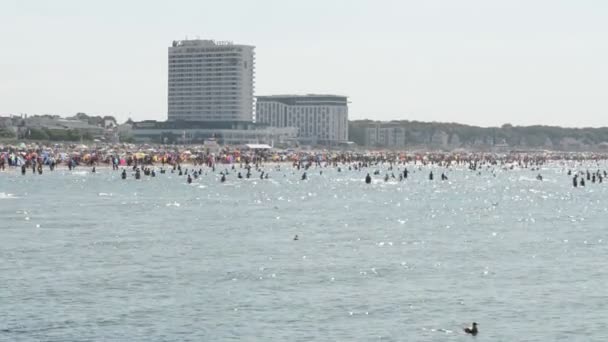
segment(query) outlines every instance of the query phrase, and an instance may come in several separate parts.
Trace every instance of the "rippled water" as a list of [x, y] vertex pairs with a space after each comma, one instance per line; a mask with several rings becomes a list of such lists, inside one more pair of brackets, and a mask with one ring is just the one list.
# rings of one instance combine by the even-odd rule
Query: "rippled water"
[[169, 173], [152, 178], [120, 180], [120, 174], [104, 168], [93, 174], [84, 169], [22, 176], [16, 171], [0, 173], [0, 341], [229, 341], [460, 341], [468, 339], [460, 329], [474, 320], [480, 323], [479, 341], [608, 341], [608, 235], [608, 184], [587, 184], [586, 188], [572, 188], [571, 180], [559, 166], [542, 169], [544, 181], [535, 181], [536, 171], [522, 170], [475, 173], [467, 170], [450, 170], [448, 182], [427, 180], [428, 169], [415, 170], [405, 182], [383, 182], [379, 175], [370, 186], [363, 182], [364, 172], [310, 169], [308, 181], [300, 181], [301, 171], [270, 171], [270, 179], [239, 180], [232, 174], [223, 185], [218, 175], [209, 173], [188, 186], [184, 178]]

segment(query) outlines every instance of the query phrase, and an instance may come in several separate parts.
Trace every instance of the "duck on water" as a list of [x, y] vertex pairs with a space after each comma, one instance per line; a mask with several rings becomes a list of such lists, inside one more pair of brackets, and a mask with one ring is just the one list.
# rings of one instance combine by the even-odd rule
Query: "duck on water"
[[467, 327], [462, 330], [467, 334], [469, 334], [473, 336], [476, 336], [478, 333], [477, 323], [475, 322], [473, 322], [471, 327]]

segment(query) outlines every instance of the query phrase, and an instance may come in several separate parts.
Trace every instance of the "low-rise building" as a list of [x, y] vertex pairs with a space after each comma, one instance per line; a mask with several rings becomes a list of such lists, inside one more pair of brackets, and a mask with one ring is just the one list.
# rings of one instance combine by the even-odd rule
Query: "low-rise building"
[[298, 141], [305, 144], [316, 145], [334, 145], [348, 141], [348, 102], [346, 96], [332, 95], [273, 95], [271, 96], [258, 96], [256, 107], [256, 122], [274, 127], [284, 128], [289, 127], [296, 127], [298, 131]]
[[384, 147], [395, 148], [404, 147], [406, 143], [406, 129], [398, 124], [394, 124], [389, 122], [390, 123], [374, 123], [363, 127], [364, 137], [364, 145], [372, 147]]
[[151, 142], [187, 144], [192, 143], [202, 143], [206, 140], [211, 139], [216, 139], [219, 143], [231, 145], [252, 143], [261, 144], [261, 143], [268, 144], [273, 146], [277, 144], [288, 145], [296, 141], [297, 135], [297, 129], [292, 127], [281, 128], [251, 123], [233, 122], [173, 121], [160, 122], [150, 121], [133, 122], [131, 132], [134, 142]]

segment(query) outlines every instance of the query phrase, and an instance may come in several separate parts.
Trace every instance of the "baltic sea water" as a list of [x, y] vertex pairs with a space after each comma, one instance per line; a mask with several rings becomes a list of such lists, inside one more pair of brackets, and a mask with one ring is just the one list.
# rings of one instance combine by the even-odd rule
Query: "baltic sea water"
[[[270, 170], [270, 179], [238, 179], [231, 173], [226, 183], [220, 183], [219, 174], [208, 172], [188, 186], [184, 178], [170, 173], [121, 181], [119, 172], [101, 168], [94, 174], [87, 168], [22, 175], [16, 170], [0, 174], [0, 341], [469, 341], [460, 329], [474, 321], [479, 322], [477, 341], [608, 341], [608, 182], [574, 188], [565, 168], [557, 164], [534, 171], [523, 169], [474, 172], [462, 169], [447, 171], [448, 181], [439, 180], [442, 169], [435, 168], [435, 181], [428, 181], [429, 168], [411, 168], [408, 180], [383, 182], [384, 169], [369, 186], [363, 180], [366, 172], [309, 169], [307, 181], [300, 180], [301, 172], [284, 165], [282, 171]], [[534, 179], [540, 171], [544, 181]]]

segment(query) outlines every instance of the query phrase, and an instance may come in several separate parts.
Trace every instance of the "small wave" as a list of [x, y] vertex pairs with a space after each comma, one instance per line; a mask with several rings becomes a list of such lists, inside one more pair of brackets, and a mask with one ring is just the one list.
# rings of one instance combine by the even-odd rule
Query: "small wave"
[[527, 176], [520, 176], [518, 180], [519, 181], [537, 182], [539, 182], [539, 180], [535, 178], [525, 177]]
[[20, 325], [13, 328], [6, 328], [0, 329], [0, 332], [10, 334], [22, 334], [41, 333], [50, 331], [55, 330], [64, 329], [73, 326], [76, 322], [69, 320], [65, 320], [67, 321], [52, 323], [46, 326], [30, 327]]
[[16, 199], [20, 197], [17, 197], [13, 194], [2, 192], [0, 192], [0, 199]]
[[103, 197], [110, 197], [114, 195], [111, 193], [106, 193], [100, 192], [98, 195], [98, 196]]

